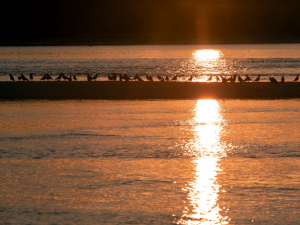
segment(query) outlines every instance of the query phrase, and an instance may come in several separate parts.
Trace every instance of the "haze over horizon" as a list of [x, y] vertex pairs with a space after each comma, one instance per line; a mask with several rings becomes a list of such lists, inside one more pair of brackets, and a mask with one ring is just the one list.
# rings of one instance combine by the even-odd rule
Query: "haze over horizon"
[[6, 2], [2, 7], [1, 22], [1, 34], [0, 45], [15, 45], [60, 44], [64, 45], [73, 44], [216, 44], [239, 43], [287, 43], [300, 41], [300, 28], [298, 24], [300, 20], [300, 2], [291, 0], [285, 1], [252, 1], [246, 0], [242, 1], [232, 0], [223, 1], [219, 0], [209, 1], [190, 0], [136, 1], [132, 0], [126, 1], [115, 0], [109, 2], [89, 0], [83, 1], [56, 0], [45, 2], [34, 0], [18, 0]]

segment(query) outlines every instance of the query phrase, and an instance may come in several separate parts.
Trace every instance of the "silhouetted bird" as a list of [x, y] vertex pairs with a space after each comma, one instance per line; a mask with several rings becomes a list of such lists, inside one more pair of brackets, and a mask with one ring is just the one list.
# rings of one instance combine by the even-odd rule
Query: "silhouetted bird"
[[227, 81], [226, 77], [220, 76], [222, 81], [220, 82], [225, 83], [227, 82]]
[[153, 79], [151, 75], [146, 75], [148, 74], [145, 75], [147, 80], [151, 82], [153, 82]]
[[24, 81], [29, 81], [22, 73], [21, 76]]
[[22, 73], [19, 77], [18, 75], [18, 80], [29, 81]]
[[56, 80], [60, 81], [62, 79], [63, 75], [63, 73], [58, 74], [60, 75], [54, 80]]
[[258, 77], [253, 81], [258, 82], [260, 80], [260, 76], [262, 75], [258, 75]]
[[10, 78], [10, 80], [15, 81], [15, 80], [12, 74], [9, 74]]
[[98, 74], [96, 74], [96, 75], [92, 77], [92, 80], [97, 80]]
[[164, 81], [164, 78], [159, 75], [157, 77], [160, 81]]
[[230, 79], [231, 84], [232, 83], [236, 82], [236, 79], [237, 75], [233, 75]]
[[232, 77], [231, 75], [228, 79], [226, 75], [226, 81], [231, 82], [232, 81]]
[[188, 81], [192, 81], [193, 79], [193, 75], [191, 75], [188, 80]]
[[132, 78], [132, 80], [145, 81], [137, 74], [133, 77], [135, 78]]
[[207, 80], [207, 81], [211, 81], [212, 80], [212, 76], [210, 76]]
[[77, 79], [76, 75], [73, 75], [73, 78], [76, 82], [77, 80]]
[[295, 79], [294, 80], [294, 81], [298, 81], [299, 80], [299, 76], [297, 75]]
[[169, 81], [169, 79], [168, 75], [166, 75], [165, 80], [165, 81]]
[[69, 77], [68, 77], [63, 74], [62, 77], [64, 80], [69, 80]]
[[281, 78], [281, 81], [282, 83], [285, 82], [285, 79], [283, 75]]
[[46, 79], [46, 75], [48, 74], [44, 74], [44, 76], [39, 80], [45, 80]]
[[153, 82], [153, 80], [152, 76], [145, 74], [147, 80]]
[[117, 74], [115, 73], [111, 74], [108, 74], [108, 79], [111, 81], [116, 81], [117, 77]]
[[273, 83], [277, 83], [278, 81], [273, 77], [269, 77], [269, 80]]
[[72, 81], [72, 75], [70, 75], [70, 78], [69, 76], [68, 81]]
[[53, 80], [53, 79], [49, 74], [45, 74], [47, 75], [46, 78], [48, 80]]
[[126, 80], [125, 81], [127, 82], [131, 80], [131, 78], [126, 74], [121, 75], [123, 74], [118, 75], [120, 76], [120, 81]]
[[174, 81], [176, 81], [178, 78], [177, 74], [176, 76], [175, 74], [171, 80]]
[[30, 80], [33, 80], [33, 74], [35, 73], [30, 73]]
[[48, 80], [52, 79], [53, 80], [51, 76], [49, 74], [45, 74], [40, 80]]
[[238, 81], [240, 82], [244, 82], [244, 81], [239, 75], [238, 77]]
[[244, 81], [246, 82], [251, 81], [253, 80], [247, 75], [246, 76], [246, 77]]
[[131, 78], [126, 74], [124, 74], [123, 77], [123, 79], [127, 82], [131, 80]]
[[88, 73], [87, 77], [87, 81], [92, 81], [92, 75], [91, 77]]

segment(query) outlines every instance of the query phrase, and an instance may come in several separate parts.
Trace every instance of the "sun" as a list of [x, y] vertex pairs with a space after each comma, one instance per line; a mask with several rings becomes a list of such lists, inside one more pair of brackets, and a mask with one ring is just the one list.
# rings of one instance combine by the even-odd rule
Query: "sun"
[[213, 50], [208, 49], [204, 50], [198, 50], [194, 52], [194, 58], [198, 61], [207, 61], [218, 60], [216, 59], [220, 58], [220, 52], [216, 50]]

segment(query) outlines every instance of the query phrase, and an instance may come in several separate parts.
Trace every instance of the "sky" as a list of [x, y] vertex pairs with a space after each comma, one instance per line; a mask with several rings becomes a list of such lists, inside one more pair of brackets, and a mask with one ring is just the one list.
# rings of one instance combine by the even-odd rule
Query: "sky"
[[63, 44], [82, 43], [92, 44], [96, 43], [103, 44], [218, 44], [234, 43], [273, 42], [300, 42], [300, 12], [300, 1], [286, 0], [209, 0], [112, 0], [108, 1], [94, 0], [53, 0], [49, 1], [31, 0], [12, 0], [2, 4], [1, 9], [1, 30], [0, 45], [12, 44], [57, 43]]

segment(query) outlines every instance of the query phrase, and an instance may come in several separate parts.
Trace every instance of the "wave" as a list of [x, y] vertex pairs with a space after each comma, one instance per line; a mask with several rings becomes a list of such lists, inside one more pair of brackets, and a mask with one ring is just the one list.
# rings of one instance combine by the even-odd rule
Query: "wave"
[[177, 138], [173, 137], [164, 137], [157, 135], [153, 135], [149, 136], [145, 135], [133, 135], [129, 133], [119, 134], [106, 134], [86, 133], [67, 133], [63, 134], [42, 134], [38, 135], [18, 136], [4, 136], [0, 137], [0, 142], [9, 141], [15, 141], [30, 140], [49, 139], [55, 139], [57, 140], [64, 139], [67, 137], [71, 137], [82, 136], [91, 137], [110, 138], [117, 138], [115, 139], [124, 138], [150, 138], [148, 137], [159, 139], [173, 140]]
[[0, 142], [3, 141], [8, 141], [6, 140], [13, 141], [27, 140], [38, 139], [58, 139], [73, 136], [87, 136], [106, 137], [125, 137], [122, 135], [102, 134], [86, 133], [85, 133], [67, 133], [63, 134], [43, 134], [37, 135], [19, 136], [12, 136], [2, 137], [0, 138]]

